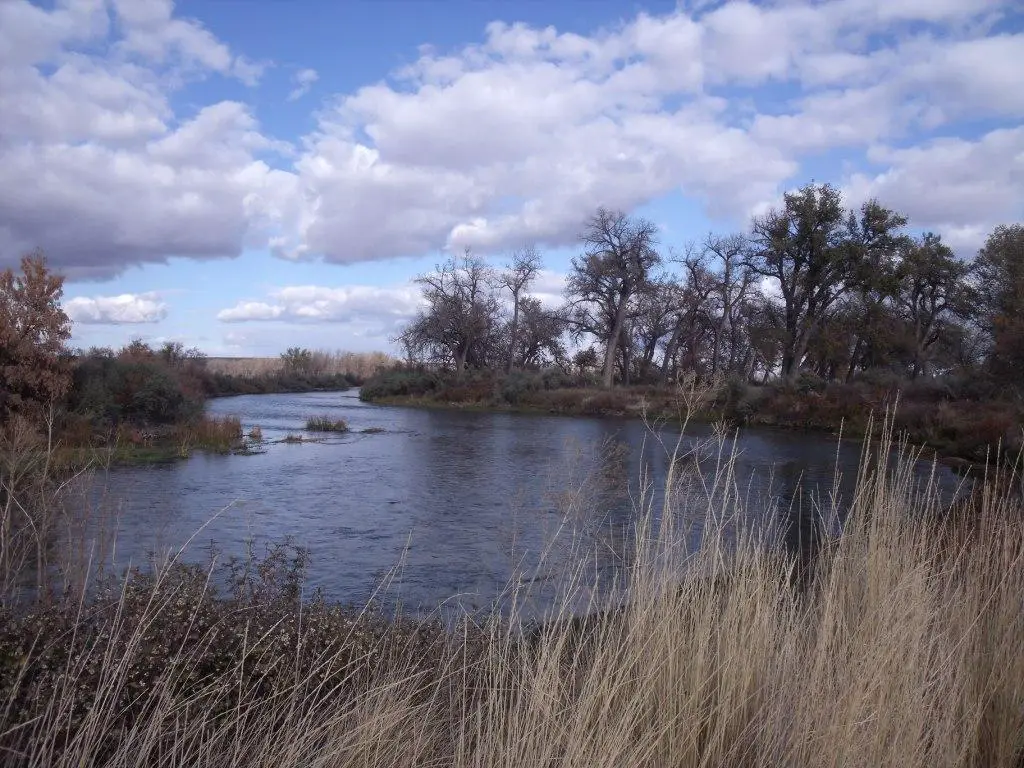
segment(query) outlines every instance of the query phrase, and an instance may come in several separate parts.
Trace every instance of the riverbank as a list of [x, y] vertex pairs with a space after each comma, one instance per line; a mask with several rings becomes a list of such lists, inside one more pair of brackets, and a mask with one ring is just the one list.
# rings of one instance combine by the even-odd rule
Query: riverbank
[[[678, 542], [637, 508], [641, 535], [627, 578], [630, 599], [622, 610], [591, 616], [585, 634], [569, 619], [576, 598], [593, 586], [581, 575], [542, 631], [525, 634], [515, 617], [465, 617], [447, 629], [436, 620], [414, 621], [308, 596], [303, 581], [309, 553], [283, 544], [262, 557], [197, 567], [173, 563], [104, 579], [87, 598], [75, 592], [25, 607], [5, 601], [0, 612], [0, 749], [27, 765], [186, 766], [216, 764], [281, 766], [548, 765], [554, 760], [566, 767], [754, 765], [820, 766], [824, 750], [836, 764], [952, 768], [977, 765], [1014, 768], [1024, 756], [1024, 645], [1020, 596], [1024, 590], [1024, 511], [1012, 497], [981, 493], [971, 509], [950, 516], [933, 494], [916, 492], [905, 469], [863, 477], [844, 534], [825, 540], [804, 588], [793, 589], [793, 561], [755, 538], [706, 531], [710, 539], [682, 571], [674, 566]], [[710, 487], [705, 497], [673, 496], [672, 510], [685, 517], [687, 506], [728, 498]], [[734, 519], [739, 509], [723, 508], [720, 519]], [[594, 556], [583, 547], [580, 565]]]
[[796, 388], [748, 385], [738, 381], [720, 384], [689, 403], [682, 389], [656, 386], [616, 387], [609, 390], [581, 384], [569, 377], [542, 374], [476, 375], [457, 381], [431, 373], [391, 370], [364, 383], [359, 395], [364, 401], [383, 405], [595, 417], [646, 418], [653, 421], [678, 421], [696, 401], [697, 407], [688, 414], [693, 421], [725, 422], [735, 426], [761, 426], [864, 437], [870, 428], [880, 429], [881, 416], [892, 409], [895, 429], [915, 444], [926, 446], [949, 464], [966, 468], [993, 460], [997, 445], [1005, 455], [1015, 457], [1024, 447], [1024, 406], [1011, 400], [982, 400], [963, 397], [936, 382], [904, 386], [863, 382]]

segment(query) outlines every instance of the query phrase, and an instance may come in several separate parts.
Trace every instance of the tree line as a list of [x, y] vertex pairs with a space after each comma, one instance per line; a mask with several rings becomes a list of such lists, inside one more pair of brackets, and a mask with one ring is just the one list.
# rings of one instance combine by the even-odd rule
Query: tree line
[[505, 269], [496, 269], [469, 250], [417, 279], [425, 301], [421, 310], [396, 338], [410, 364], [427, 364], [461, 375], [468, 370], [506, 371], [552, 367], [594, 372], [606, 388], [618, 383], [672, 383], [684, 372], [703, 377], [732, 376], [751, 381], [794, 381], [803, 374], [829, 381], [848, 381], [866, 371], [883, 369], [910, 379], [966, 370], [995, 382], [1017, 386], [1024, 381], [1024, 225], [997, 226], [975, 257], [961, 260], [937, 233], [909, 234], [907, 218], [872, 199], [857, 208], [846, 208], [840, 192], [831, 184], [811, 184], [785, 195], [782, 204], [753, 219], [747, 232], [710, 235], [676, 253], [661, 250], [656, 225], [645, 219], [600, 207], [587, 221], [579, 239], [582, 252], [572, 260], [561, 307], [546, 307], [529, 292], [542, 268], [541, 256], [532, 246], [513, 253]]

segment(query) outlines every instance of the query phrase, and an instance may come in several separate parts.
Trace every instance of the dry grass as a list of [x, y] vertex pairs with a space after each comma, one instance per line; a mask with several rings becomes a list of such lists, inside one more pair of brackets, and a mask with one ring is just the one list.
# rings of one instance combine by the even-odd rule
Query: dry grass
[[319, 415], [308, 418], [305, 425], [307, 431], [320, 432], [333, 432], [342, 433], [347, 432], [349, 428], [347, 423], [342, 419], [337, 419], [333, 418], [329, 415]]
[[[865, 461], [844, 535], [825, 539], [810, 576], [794, 588], [795, 562], [750, 526], [727, 450], [711, 457], [719, 468], [710, 486], [680, 469], [669, 476], [664, 507], [640, 498], [630, 567], [615, 607], [582, 620], [571, 618], [580, 603], [602, 609], [587, 578], [590, 553], [582, 545], [560, 609], [540, 631], [524, 634], [515, 615], [429, 637], [407, 625], [364, 632], [355, 624], [323, 619], [323, 606], [238, 603], [211, 618], [206, 582], [196, 576], [183, 591], [165, 567], [139, 589], [112, 593], [104, 611], [87, 602], [68, 607], [61, 634], [45, 627], [5, 647], [0, 745], [5, 764], [40, 766], [488, 766], [909, 766], [1019, 766], [1024, 758], [1024, 523], [1017, 478], [953, 511], [943, 507], [934, 488], [915, 485], [909, 457], [892, 468]], [[681, 544], [694, 520], [705, 526], [704, 546], [690, 552]], [[177, 630], [171, 635], [151, 631], [170, 615]], [[233, 638], [229, 656], [213, 653], [224, 636]], [[565, 532], [572, 528], [571, 499], [563, 519]], [[511, 590], [514, 604], [529, 597]]]
[[[319, 350], [314, 352], [310, 372], [319, 375], [341, 375], [350, 376], [359, 381], [367, 379], [382, 369], [388, 368], [396, 363], [395, 358], [380, 352], [364, 353], [342, 352], [331, 352]], [[280, 357], [269, 357], [265, 358], [208, 358], [206, 367], [210, 372], [245, 378], [257, 378], [282, 372], [284, 363]]]

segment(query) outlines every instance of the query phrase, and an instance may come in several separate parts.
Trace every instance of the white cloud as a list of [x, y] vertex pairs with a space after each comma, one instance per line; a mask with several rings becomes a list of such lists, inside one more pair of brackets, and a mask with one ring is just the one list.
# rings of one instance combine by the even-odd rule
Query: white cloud
[[114, 296], [76, 297], [64, 302], [65, 313], [76, 323], [111, 325], [145, 323], [154, 323], [164, 319], [167, 315], [167, 305], [159, 298], [158, 294], [150, 292], [142, 294], [125, 294]]
[[932, 229], [942, 234], [951, 245], [967, 252], [977, 249], [991, 230], [999, 224], [1019, 220], [1024, 184], [1024, 126], [991, 131], [976, 141], [957, 139], [939, 139], [918, 147], [902, 149], [880, 146], [869, 151], [869, 158], [887, 169], [876, 174], [855, 173], [846, 181], [845, 190], [853, 201], [875, 197], [907, 215], [915, 227]]
[[285, 311], [283, 307], [262, 302], [249, 301], [251, 302], [241, 302], [233, 307], [222, 310], [217, 314], [217, 318], [224, 322], [236, 322], [272, 320], [279, 319]]
[[313, 85], [319, 78], [318, 74], [316, 70], [307, 68], [299, 71], [294, 75], [293, 80], [295, 87], [288, 95], [288, 101], [297, 100], [309, 92]]
[[53, 264], [72, 278], [106, 278], [132, 264], [166, 260], [169, 256], [208, 257], [237, 255], [246, 244], [265, 244], [287, 211], [294, 175], [272, 170], [259, 156], [282, 151], [282, 145], [263, 136], [248, 106], [227, 100], [202, 106], [192, 115], [176, 115], [170, 105], [170, 92], [193, 77], [213, 72], [252, 83], [262, 66], [233, 53], [197, 22], [172, 17], [172, 4], [163, 0], [117, 0], [109, 10], [105, 1], [71, 0], [48, 11], [21, 0], [0, 2], [0, 151], [0, 263], [10, 263], [32, 247], [43, 247]]
[[[418, 59], [386, 80], [337, 96], [316, 114], [317, 130], [289, 145], [265, 137], [250, 107], [238, 102], [209, 103], [187, 113], [173, 109], [171, 95], [194, 79], [214, 75], [256, 82], [263, 66], [233, 51], [198, 21], [178, 17], [170, 0], [72, 0], [49, 11], [21, 0], [0, 1], [0, 259], [8, 264], [23, 250], [40, 245], [72, 277], [105, 277], [133, 264], [183, 257], [235, 256], [245, 247], [265, 247], [284, 258], [322, 257], [338, 263], [421, 255], [443, 248], [500, 251], [527, 243], [568, 245], [596, 205], [631, 209], [675, 189], [703, 203], [711, 215], [739, 223], [801, 177], [802, 162], [838, 147], [850, 161], [849, 189], [884, 193], [921, 223], [939, 222], [962, 234], [986, 228], [995, 214], [970, 201], [951, 214], [954, 191], [970, 191], [986, 167], [995, 178], [998, 211], [1019, 212], [1024, 199], [1014, 140], [962, 134], [974, 124], [1015, 132], [1024, 117], [1024, 92], [1009, 61], [1024, 59], [1024, 38], [998, 19], [1020, 19], [1020, 5], [1009, 0], [846, 0], [691, 3], [663, 16], [644, 15], [586, 36], [520, 24], [491, 23], [481, 42], [441, 53], [425, 47]], [[971, 145], [987, 163], [936, 194], [937, 177], [917, 163], [915, 151], [954, 162], [953, 145]], [[300, 71], [290, 97], [298, 99], [317, 79], [315, 70]], [[297, 308], [278, 299], [259, 303], [298, 318]], [[325, 313], [357, 299], [324, 300]], [[919, 146], [922, 135], [947, 137]], [[914, 184], [930, 194], [909, 194]]]
[[310, 323], [349, 323], [394, 328], [403, 323], [415, 314], [422, 301], [420, 292], [414, 285], [391, 287], [351, 286], [334, 288], [321, 286], [287, 286], [270, 293], [271, 302], [247, 301], [220, 311], [216, 317], [223, 322], [276, 321]]

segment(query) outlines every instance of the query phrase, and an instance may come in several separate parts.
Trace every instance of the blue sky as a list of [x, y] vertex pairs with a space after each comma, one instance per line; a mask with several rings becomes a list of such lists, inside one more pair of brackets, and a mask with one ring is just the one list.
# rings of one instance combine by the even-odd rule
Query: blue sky
[[182, 341], [216, 355], [274, 355], [291, 345], [350, 350], [389, 349], [389, 339], [416, 308], [415, 276], [468, 245], [498, 264], [512, 248], [538, 243], [548, 268], [534, 290], [555, 302], [582, 222], [599, 205], [621, 208], [656, 221], [666, 251], [715, 231], [745, 229], [751, 216], [778, 202], [783, 192], [813, 179], [841, 185], [851, 206], [872, 196], [908, 215], [915, 229], [939, 231], [963, 256], [974, 252], [994, 225], [1024, 219], [1024, 27], [1020, 5], [1012, 0], [822, 0], [818, 2], [673, 2], [421, 0], [61, 0], [57, 2], [0, 2], [0, 242], [0, 267], [38, 246], [67, 278], [66, 301], [77, 345], [121, 345], [131, 338]]

